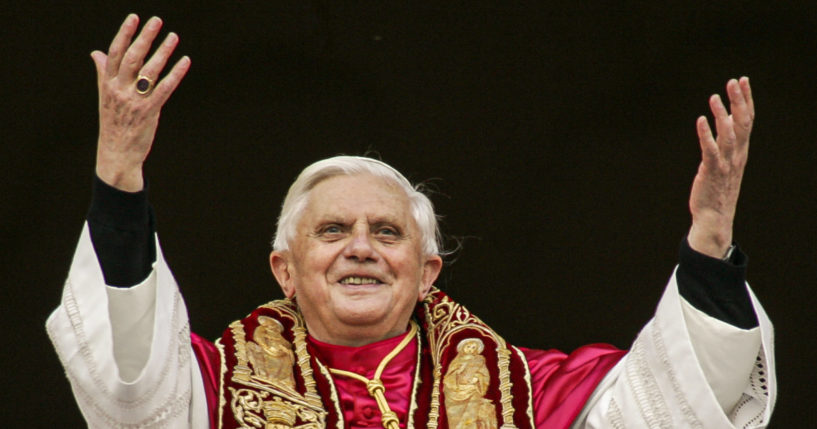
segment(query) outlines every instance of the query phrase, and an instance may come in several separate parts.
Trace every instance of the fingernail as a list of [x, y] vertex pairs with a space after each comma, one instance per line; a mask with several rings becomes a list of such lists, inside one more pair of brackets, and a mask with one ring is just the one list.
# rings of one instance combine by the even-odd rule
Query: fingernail
[[177, 34], [172, 32], [170, 32], [167, 37], [166, 42], [167, 45], [171, 45], [177, 42], [178, 38]]
[[138, 16], [134, 13], [129, 13], [126, 17], [122, 25], [123, 27], [137, 25], [139, 20]]
[[161, 23], [161, 19], [157, 17], [153, 16], [155, 17], [152, 17], [148, 25], [149, 29], [153, 30], [158, 28]]

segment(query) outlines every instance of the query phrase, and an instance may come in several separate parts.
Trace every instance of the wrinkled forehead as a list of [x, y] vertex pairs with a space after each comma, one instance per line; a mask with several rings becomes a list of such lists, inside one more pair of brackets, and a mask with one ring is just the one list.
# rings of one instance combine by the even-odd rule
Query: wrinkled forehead
[[299, 224], [317, 218], [333, 217], [364, 216], [373, 220], [390, 220], [407, 224], [407, 227], [416, 226], [412, 216], [409, 198], [405, 191], [393, 181], [386, 178], [364, 173], [350, 175], [338, 175], [323, 179], [312, 187], [306, 196], [307, 200]]

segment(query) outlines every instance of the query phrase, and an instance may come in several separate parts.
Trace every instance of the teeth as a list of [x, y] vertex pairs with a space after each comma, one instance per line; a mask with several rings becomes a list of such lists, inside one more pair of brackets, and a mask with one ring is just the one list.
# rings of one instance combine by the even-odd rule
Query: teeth
[[359, 285], [368, 284], [375, 284], [380, 283], [378, 279], [366, 277], [357, 277], [351, 276], [353, 277], [347, 277], [341, 280], [341, 284]]

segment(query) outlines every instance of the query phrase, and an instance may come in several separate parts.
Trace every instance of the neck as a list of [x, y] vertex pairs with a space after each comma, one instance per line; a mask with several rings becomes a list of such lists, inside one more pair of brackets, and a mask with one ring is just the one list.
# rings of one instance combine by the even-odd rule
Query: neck
[[330, 333], [323, 330], [313, 330], [307, 322], [307, 330], [311, 337], [323, 343], [334, 345], [352, 347], [358, 347], [368, 345], [404, 334], [408, 329], [408, 321], [397, 328], [386, 330], [375, 328], [367, 328], [353, 327], [335, 332]]

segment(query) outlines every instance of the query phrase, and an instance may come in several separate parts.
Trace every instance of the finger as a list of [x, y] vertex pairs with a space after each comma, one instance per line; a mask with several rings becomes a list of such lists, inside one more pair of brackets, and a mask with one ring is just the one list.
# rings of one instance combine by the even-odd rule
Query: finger
[[126, 82], [135, 80], [138, 72], [142, 67], [146, 55], [150, 48], [162, 25], [161, 19], [157, 17], [153, 17], [145, 24], [140, 33], [124, 54], [119, 70], [118, 75]]
[[97, 79], [98, 83], [102, 81], [105, 71], [108, 58], [102, 51], [94, 50], [90, 55], [94, 63], [97, 75]]
[[171, 70], [156, 86], [150, 98], [154, 99], [159, 106], [163, 105], [178, 86], [190, 68], [191, 62], [190, 58], [188, 56], [184, 56], [175, 64]]
[[750, 84], [748, 77], [744, 76], [739, 80], [739, 84], [744, 97], [747, 108], [750, 114], [752, 120], [754, 120], [755, 115], [755, 111], [753, 99], [752, 92]]
[[724, 144], [731, 145], [735, 139], [735, 135], [729, 115], [719, 95], [716, 94], [710, 97], [709, 104], [715, 120], [715, 128], [717, 132], [717, 142], [722, 145]]
[[139, 21], [139, 17], [135, 14], [131, 14], [126, 17], [108, 49], [108, 60], [106, 66], [106, 75], [113, 78], [118, 72], [122, 58], [128, 47], [132, 38], [136, 31]]
[[146, 76], [152, 80], [156, 80], [167, 63], [170, 56], [178, 44], [179, 39], [177, 35], [171, 31], [153, 55], [139, 72], [139, 75]]
[[727, 90], [730, 101], [730, 109], [732, 116], [732, 123], [738, 144], [745, 144], [748, 140], [752, 125], [752, 119], [747, 106], [745, 97], [737, 80], [733, 79], [727, 83]]
[[705, 164], [709, 165], [716, 162], [719, 154], [719, 148], [714, 138], [708, 122], [705, 116], [700, 116], [697, 120], [696, 127], [702, 154], [702, 159]]

